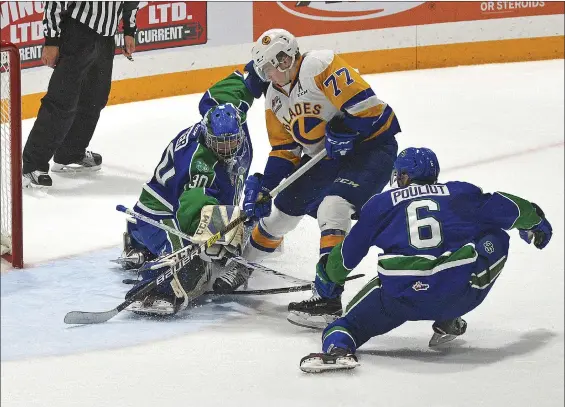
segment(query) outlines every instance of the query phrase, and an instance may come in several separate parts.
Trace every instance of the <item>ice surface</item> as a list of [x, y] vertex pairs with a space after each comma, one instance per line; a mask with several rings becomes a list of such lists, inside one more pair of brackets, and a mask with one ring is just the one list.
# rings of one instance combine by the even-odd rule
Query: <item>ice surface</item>
[[[120, 283], [127, 275], [108, 261], [118, 255], [126, 218], [114, 209], [117, 203], [132, 207], [169, 139], [198, 119], [198, 95], [177, 97], [105, 108], [90, 147], [105, 158], [101, 173], [78, 177], [53, 174], [54, 187], [48, 194], [26, 191], [24, 201], [25, 270], [1, 274], [1, 406], [246, 406], [446, 406], [562, 406], [564, 402], [563, 272], [564, 61], [548, 61], [403, 72], [366, 76], [379, 96], [396, 110], [404, 133], [398, 136], [400, 147], [426, 146], [436, 150], [442, 166], [441, 180], [464, 180], [479, 184], [485, 191], [504, 190], [537, 202], [555, 227], [553, 240], [543, 252], [523, 243], [513, 231], [508, 264], [485, 303], [465, 317], [470, 326], [466, 334], [442, 351], [428, 349], [431, 322], [407, 323], [391, 333], [368, 342], [357, 352], [362, 366], [351, 372], [313, 376], [298, 371], [299, 358], [320, 348], [320, 333], [288, 324], [285, 319], [287, 302], [306, 298], [306, 293], [260, 297], [203, 299], [193, 311], [166, 321], [139, 318], [125, 311], [104, 325], [70, 326], [63, 324], [64, 313], [72, 310], [105, 311], [118, 305], [129, 287]], [[285, 240], [285, 253], [267, 264], [301, 278], [312, 278], [318, 243], [316, 221], [306, 218]], [[248, 116], [255, 152], [252, 171], [262, 171], [268, 150], [261, 102], [255, 104]], [[357, 269], [368, 276], [347, 284], [346, 301], [374, 274], [374, 249]], [[272, 277], [255, 276], [252, 287], [275, 287], [285, 283]], [[34, 121], [24, 121], [24, 134], [28, 133]]]

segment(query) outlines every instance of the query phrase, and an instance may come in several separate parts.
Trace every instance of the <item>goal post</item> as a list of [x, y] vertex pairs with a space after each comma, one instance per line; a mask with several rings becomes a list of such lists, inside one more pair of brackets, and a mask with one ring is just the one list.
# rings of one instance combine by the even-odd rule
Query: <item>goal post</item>
[[16, 46], [1, 40], [0, 47], [0, 106], [1, 146], [0, 169], [1, 231], [0, 240], [2, 257], [11, 263], [16, 268], [23, 268], [22, 185], [22, 169], [21, 156], [22, 152], [21, 109], [21, 75], [19, 51]]

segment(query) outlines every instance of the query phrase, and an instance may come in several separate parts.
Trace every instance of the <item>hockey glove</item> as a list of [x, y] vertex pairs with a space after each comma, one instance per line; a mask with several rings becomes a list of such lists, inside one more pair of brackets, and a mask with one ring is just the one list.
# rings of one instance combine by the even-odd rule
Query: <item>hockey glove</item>
[[519, 232], [520, 237], [529, 244], [533, 241], [535, 247], [539, 249], [543, 249], [549, 242], [552, 236], [552, 227], [545, 217], [544, 213], [539, 206], [534, 203], [532, 203], [536, 211], [537, 215], [541, 217], [541, 222], [530, 229], [520, 229]]
[[358, 137], [358, 133], [351, 130], [344, 126], [342, 119], [334, 117], [327, 124], [325, 130], [325, 147], [328, 157], [335, 159], [350, 153], [354, 148], [354, 144]]
[[340, 297], [344, 290], [344, 286], [339, 284], [331, 281], [327, 274], [325, 270], [325, 264], [327, 260], [327, 255], [326, 258], [319, 261], [316, 267], [316, 277], [314, 282], [314, 286], [317, 293], [323, 298], [327, 298], [331, 299], [335, 298]]
[[262, 81], [255, 71], [254, 66], [254, 61], [252, 60], [244, 67], [244, 71], [243, 80], [246, 87], [253, 96], [254, 98], [259, 99], [263, 95], [265, 95], [270, 83]]
[[256, 173], [253, 175], [248, 177], [245, 183], [245, 187], [243, 207], [245, 213], [250, 220], [256, 220], [270, 215], [272, 207], [272, 199], [262, 203], [256, 202], [269, 194], [270, 190], [264, 187], [261, 182], [262, 174]]

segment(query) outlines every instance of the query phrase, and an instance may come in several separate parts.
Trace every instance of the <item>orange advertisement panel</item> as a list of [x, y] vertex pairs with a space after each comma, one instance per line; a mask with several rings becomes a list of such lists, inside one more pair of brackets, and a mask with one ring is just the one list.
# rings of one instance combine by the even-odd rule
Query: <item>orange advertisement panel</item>
[[530, 1], [434, 2], [368, 2], [332, 1], [320, 2], [298, 1], [296, 2], [253, 2], [253, 34], [255, 39], [266, 30], [273, 28], [284, 28], [298, 36], [304, 36], [385, 28], [410, 26], [440, 23], [505, 18], [543, 15], [564, 14], [564, 2]]

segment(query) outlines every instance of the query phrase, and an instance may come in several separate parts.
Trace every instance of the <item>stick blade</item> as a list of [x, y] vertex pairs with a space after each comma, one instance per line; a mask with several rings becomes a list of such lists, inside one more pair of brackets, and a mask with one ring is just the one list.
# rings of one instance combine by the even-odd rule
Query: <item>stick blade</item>
[[72, 311], [66, 314], [63, 321], [67, 324], [94, 324], [103, 323], [109, 320], [119, 313], [119, 310], [116, 308], [109, 311], [103, 312], [92, 312]]

